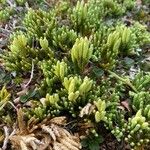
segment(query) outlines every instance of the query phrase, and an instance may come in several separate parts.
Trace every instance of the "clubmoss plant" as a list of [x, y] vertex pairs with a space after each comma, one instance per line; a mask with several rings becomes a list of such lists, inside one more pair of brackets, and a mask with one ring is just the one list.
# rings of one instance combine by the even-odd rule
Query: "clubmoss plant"
[[[149, 43], [149, 32], [146, 26], [134, 21], [127, 24], [123, 18], [131, 14], [133, 8], [136, 9], [135, 0], [101, 0], [63, 1], [59, 0], [54, 7], [52, 1], [48, 6], [45, 0], [40, 3], [45, 5], [40, 9], [28, 8], [27, 12], [21, 24], [23, 28], [12, 33], [7, 47], [0, 57], [1, 57], [2, 66], [12, 75], [12, 82], [8, 84], [11, 94], [11, 98], [5, 87], [0, 92], [0, 123], [4, 126], [8, 126], [12, 132], [11, 124], [16, 124], [15, 120], [21, 111], [24, 115], [21, 121], [26, 122], [30, 120], [32, 125], [35, 125], [33, 130], [30, 125], [23, 133], [20, 130], [10, 137], [10, 146], [13, 142], [12, 148], [16, 146], [20, 148], [21, 142], [32, 149], [37, 144], [35, 140], [42, 143], [48, 141], [47, 146], [50, 149], [59, 150], [61, 145], [66, 146], [61, 149], [75, 150], [80, 149], [79, 144], [76, 147], [74, 142], [71, 146], [66, 147], [67, 142], [60, 138], [59, 133], [67, 134], [66, 138], [71, 137], [66, 130], [59, 128], [62, 132], [55, 131], [56, 124], [45, 124], [46, 120], [55, 117], [66, 116], [69, 122], [65, 127], [73, 133], [77, 132], [80, 137], [87, 137], [91, 135], [97, 137], [102, 135], [100, 128], [107, 130], [106, 133], [116, 138], [118, 142], [127, 144], [132, 149], [136, 150], [143, 149], [149, 144], [150, 132], [150, 71], [144, 72], [140, 69], [135, 71], [135, 75], [131, 78], [130, 74], [133, 66], [126, 67], [123, 63], [125, 59], [129, 60], [133, 60], [133, 65], [139, 67], [140, 61], [144, 58], [143, 54], [146, 53], [146, 48]], [[39, 96], [33, 96], [25, 101], [21, 101], [21, 97], [26, 95], [31, 90], [36, 90]], [[13, 78], [20, 78], [22, 79], [16, 86]], [[10, 118], [15, 111], [18, 114], [13, 116], [14, 120]], [[33, 142], [29, 144], [25, 139], [30, 141], [31, 137]], [[6, 103], [10, 103], [11, 107], [10, 109]], [[24, 86], [25, 80], [29, 81]], [[12, 89], [10, 85], [17, 88]], [[37, 127], [35, 121], [39, 122]], [[27, 130], [27, 134], [22, 134]], [[18, 1], [19, 4], [24, 1]], [[18, 140], [14, 139], [16, 135]], [[0, 139], [1, 137], [1, 129], [0, 131]], [[49, 133], [50, 137], [46, 134]], [[2, 128], [2, 134], [4, 133]]]

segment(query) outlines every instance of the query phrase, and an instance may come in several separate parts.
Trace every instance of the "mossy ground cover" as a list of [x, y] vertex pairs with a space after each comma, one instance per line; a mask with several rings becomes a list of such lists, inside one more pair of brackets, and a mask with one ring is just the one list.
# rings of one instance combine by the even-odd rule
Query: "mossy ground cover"
[[29, 0], [1, 0], [0, 13], [0, 91], [0, 146], [2, 150], [81, 150], [107, 150], [111, 149], [138, 150], [148, 150], [150, 143], [150, 27], [150, 4], [149, 0], [83, 0], [79, 1], [73, 0], [46, 1], [42, 0], [33, 1]]

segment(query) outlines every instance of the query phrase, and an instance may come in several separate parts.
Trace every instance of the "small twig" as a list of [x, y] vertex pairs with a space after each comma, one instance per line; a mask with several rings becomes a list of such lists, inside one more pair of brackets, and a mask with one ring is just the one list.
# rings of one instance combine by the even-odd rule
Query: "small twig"
[[7, 29], [5, 29], [1, 27], [0, 30], [2, 30], [2, 32], [12, 33], [13, 32]]
[[2, 127], [4, 128], [5, 136], [4, 142], [2, 148], [3, 149], [0, 149], [1, 150], [6, 150], [7, 148], [8, 141], [11, 136], [15, 135], [16, 131], [16, 129], [15, 129], [10, 133], [12, 134], [9, 134], [9, 130], [6, 126]]
[[[6, 33], [1, 33], [1, 36], [7, 38], [8, 36], [8, 34]], [[0, 42], [4, 40], [3, 38], [0, 38]]]
[[73, 123], [76, 123], [77, 121], [78, 120], [74, 120], [72, 121], [71, 121], [65, 124], [65, 126], [67, 126]]
[[24, 88], [28, 88], [27, 87], [30, 83], [32, 81], [34, 70], [34, 64], [32, 59], [32, 68], [30, 78], [26, 85], [24, 85]]
[[4, 102], [0, 107], [0, 110], [2, 110], [5, 106], [7, 103], [8, 102]]
[[26, 28], [22, 26], [17, 26], [13, 28], [16, 29], [21, 29], [26, 30]]
[[15, 29], [17, 22], [16, 20], [13, 20], [12, 28]]
[[7, 102], [12, 105], [13, 109], [14, 108], [17, 112], [18, 110], [14, 104], [10, 101]]
[[15, 2], [14, 4], [9, 0], [7, 0], [7, 2], [10, 6], [12, 8], [16, 7], [16, 6]]
[[17, 104], [20, 102], [20, 97], [15, 98], [13, 101], [16, 105]]
[[4, 128], [5, 136], [4, 142], [3, 143], [2, 150], [6, 150], [7, 149], [7, 145], [9, 138], [9, 130], [7, 126], [2, 127]]
[[28, 11], [30, 8], [28, 2], [25, 3], [25, 7]]
[[109, 71], [108, 71], [112, 76], [118, 79], [128, 85], [133, 91], [137, 93], [138, 91], [137, 90], [132, 83], [131, 83], [129, 79], [125, 79], [119, 76], [113, 72]]
[[9, 136], [9, 138], [14, 135], [15, 135], [16, 131], [16, 130], [15, 128]]

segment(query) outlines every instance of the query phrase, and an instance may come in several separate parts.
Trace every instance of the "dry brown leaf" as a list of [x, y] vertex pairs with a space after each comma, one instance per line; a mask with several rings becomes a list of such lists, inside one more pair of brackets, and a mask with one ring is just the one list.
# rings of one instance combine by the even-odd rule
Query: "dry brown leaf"
[[31, 118], [30, 119], [27, 123], [27, 129], [29, 133], [33, 133], [34, 131], [35, 130], [39, 128], [39, 127], [37, 123], [38, 123], [39, 119], [37, 119], [33, 117]]
[[16, 105], [17, 104], [20, 102], [20, 97], [15, 98], [13, 101]]
[[[54, 146], [53, 148], [55, 149], [59, 149], [60, 144], [62, 144], [64, 145], [60, 147], [62, 150], [62, 147], [66, 147], [70, 150], [79, 150], [81, 146], [79, 140], [79, 138], [72, 135], [65, 129], [62, 128], [55, 124], [52, 124], [49, 126], [42, 125], [41, 127], [43, 131], [49, 134], [53, 141], [53, 146]], [[57, 141], [57, 145], [56, 143]]]
[[67, 147], [69, 150], [79, 150], [79, 146], [78, 148], [79, 145], [76, 147], [73, 145], [71, 139], [69, 140], [65, 138], [61, 138], [63, 139], [60, 139], [60, 143]]
[[122, 100], [121, 105], [125, 108], [130, 112], [131, 111], [129, 106], [129, 102], [126, 100], [124, 101], [123, 102]]
[[29, 150], [29, 147], [32, 147], [33, 150], [36, 150], [39, 145], [44, 145], [44, 143], [43, 143], [39, 140], [37, 138], [36, 139], [34, 134], [29, 134], [31, 135], [20, 136], [22, 135], [15, 135], [11, 137], [10, 138], [12, 144], [15, 149], [20, 148], [18, 149], [25, 150]]
[[64, 145], [60, 143], [56, 142], [55, 141], [53, 148], [55, 150], [71, 150], [69, 149]]
[[55, 134], [58, 138], [62, 136], [60, 134], [57, 127], [55, 126], [57, 125], [52, 124], [51, 127]]
[[85, 115], [90, 115], [93, 111], [95, 109], [95, 105], [93, 105], [90, 103], [88, 103], [85, 107], [84, 106], [80, 112], [79, 116], [82, 117]]
[[52, 141], [49, 135], [45, 134], [40, 132], [39, 134], [39, 132], [35, 135], [43, 139], [40, 141], [45, 144], [41, 145], [39, 145], [37, 149], [38, 150], [46, 150], [48, 148], [51, 150], [52, 150], [52, 146], [51, 148], [50, 144]]
[[52, 137], [53, 140], [56, 141], [56, 136], [57, 136], [51, 128], [47, 126], [43, 125], [41, 127], [44, 132], [49, 133], [50, 137]]
[[64, 116], [60, 117], [56, 117], [50, 120], [50, 122], [58, 125], [65, 125], [66, 123], [66, 117]]
[[[72, 146], [78, 147], [79, 146], [78, 142], [75, 141], [75, 139], [67, 137], [64, 139], [69, 142]], [[76, 139], [77, 139], [77, 138], [76, 137]]]
[[66, 124], [66, 117], [57, 117], [50, 120], [51, 119], [46, 119], [40, 123], [37, 123], [38, 120], [32, 118], [28, 121], [27, 126], [24, 122], [24, 115], [21, 109], [19, 109], [17, 115], [18, 113], [18, 118], [17, 120], [18, 124], [15, 128], [19, 127], [15, 133], [15, 134], [9, 137], [10, 141], [12, 145], [13, 149], [18, 150], [48, 150], [46, 149], [53, 150], [68, 150], [80, 150], [81, 148], [79, 136], [75, 136], [71, 134], [65, 129], [61, 126], [65, 124]]
[[18, 92], [17, 93], [18, 96], [21, 96], [27, 93], [28, 89], [29, 88], [26, 88]]
[[17, 118], [19, 130], [20, 134], [24, 134], [28, 133], [27, 129], [26, 124], [23, 117], [24, 117], [24, 115], [22, 109], [19, 109], [17, 112]]

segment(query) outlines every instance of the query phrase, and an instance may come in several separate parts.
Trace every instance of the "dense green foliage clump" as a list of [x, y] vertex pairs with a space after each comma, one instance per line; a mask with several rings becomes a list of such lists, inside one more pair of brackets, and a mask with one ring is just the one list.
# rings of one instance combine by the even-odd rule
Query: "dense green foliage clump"
[[[22, 23], [25, 30], [14, 32], [10, 38], [10, 44], [5, 52], [1, 56], [4, 65], [8, 71], [16, 73], [16, 79], [21, 78], [33, 71], [33, 86], [35, 94], [27, 99], [30, 103], [30, 107], [22, 106], [27, 119], [34, 117], [41, 121], [47, 117], [53, 117], [65, 115], [70, 119], [81, 120], [82, 118], [82, 123], [86, 123], [93, 124], [92, 128], [87, 136], [94, 133], [95, 138], [100, 135], [99, 126], [103, 126], [107, 131], [112, 133], [119, 142], [123, 141], [130, 145], [130, 148], [136, 150], [141, 149], [150, 144], [150, 71], [143, 72], [142, 69], [133, 76], [130, 75], [129, 66], [120, 70], [120, 66], [123, 65], [125, 58], [131, 59], [132, 58], [138, 59], [142, 56], [143, 47], [150, 43], [150, 34], [147, 30], [147, 26], [134, 20], [129, 26], [122, 20], [123, 16], [135, 9], [136, 5], [135, 0], [89, 0], [85, 2], [82, 0], [75, 3], [67, 1], [60, 1], [53, 7], [47, 10], [41, 9], [35, 10], [30, 8], [24, 18]], [[11, 98], [4, 87], [0, 92], [0, 116], [8, 116], [11, 114], [5, 112]], [[6, 118], [5, 121], [0, 120], [0, 123], [7, 123]], [[124, 72], [122, 76], [121, 70]]]

